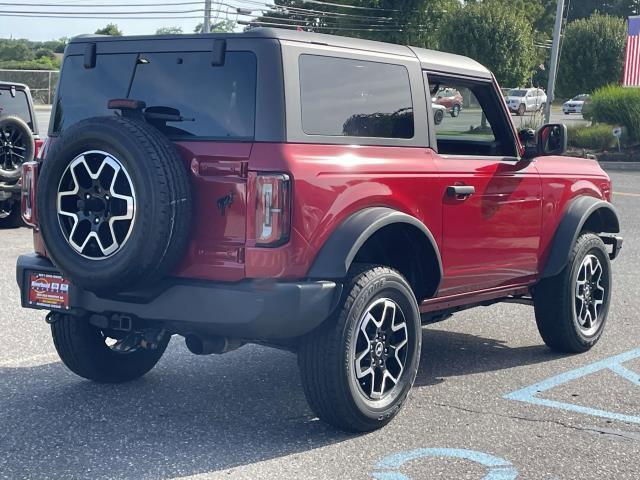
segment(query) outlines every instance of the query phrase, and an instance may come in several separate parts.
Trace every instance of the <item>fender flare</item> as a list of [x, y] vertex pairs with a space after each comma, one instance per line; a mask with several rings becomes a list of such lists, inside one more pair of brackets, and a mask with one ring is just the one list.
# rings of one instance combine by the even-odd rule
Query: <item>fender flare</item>
[[599, 211], [607, 227], [600, 232], [615, 233], [620, 232], [618, 215], [613, 205], [606, 201], [590, 196], [581, 196], [572, 200], [559, 224], [551, 244], [551, 249], [541, 278], [548, 278], [558, 275], [567, 264], [571, 250], [588, 219], [595, 213]]
[[408, 224], [420, 230], [433, 249], [437, 258], [440, 278], [442, 278], [442, 263], [441, 256], [434, 237], [427, 227], [416, 218], [402, 212], [386, 207], [371, 207], [358, 211], [347, 218], [335, 229], [321, 249], [310, 269], [308, 274], [308, 278], [340, 279], [345, 277], [358, 251], [371, 236], [384, 227], [394, 224]]

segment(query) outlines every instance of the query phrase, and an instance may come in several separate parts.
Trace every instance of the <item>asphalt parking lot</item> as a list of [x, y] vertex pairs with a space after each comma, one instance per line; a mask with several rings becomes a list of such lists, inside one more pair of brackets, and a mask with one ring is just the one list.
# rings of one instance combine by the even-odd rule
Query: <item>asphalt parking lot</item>
[[346, 435], [316, 420], [305, 402], [294, 354], [251, 345], [222, 356], [196, 357], [189, 353], [180, 338], [174, 338], [159, 365], [143, 379], [124, 385], [97, 385], [73, 376], [57, 359], [43, 313], [20, 308], [14, 270], [16, 256], [32, 249], [29, 229], [0, 231], [0, 287], [5, 296], [0, 307], [0, 478], [119, 478], [144, 479], [195, 478], [274, 479], [374, 479], [383, 480], [432, 479], [638, 479], [640, 446], [640, 276], [637, 269], [640, 256], [640, 173], [612, 173], [626, 243], [620, 258], [614, 264], [615, 289], [608, 327], [599, 345], [584, 355], [564, 356], [551, 353], [538, 336], [531, 307], [510, 304], [474, 309], [423, 329], [422, 359], [416, 383], [402, 412], [386, 429], [366, 435]]

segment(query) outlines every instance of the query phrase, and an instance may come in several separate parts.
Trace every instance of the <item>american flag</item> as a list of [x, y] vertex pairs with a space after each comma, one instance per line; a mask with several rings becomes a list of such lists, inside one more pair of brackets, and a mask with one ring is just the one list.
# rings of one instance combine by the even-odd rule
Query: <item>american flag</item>
[[627, 41], [625, 61], [623, 81], [623, 86], [636, 87], [640, 87], [640, 16], [635, 16], [628, 19], [629, 35]]

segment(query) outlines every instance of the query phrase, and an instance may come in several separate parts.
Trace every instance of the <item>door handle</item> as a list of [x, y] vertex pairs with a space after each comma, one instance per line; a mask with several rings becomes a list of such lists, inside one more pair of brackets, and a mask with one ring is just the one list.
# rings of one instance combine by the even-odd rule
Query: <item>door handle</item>
[[446, 191], [448, 196], [454, 197], [462, 199], [466, 199], [467, 198], [475, 193], [475, 187], [467, 185], [455, 185], [453, 186], [448, 186]]

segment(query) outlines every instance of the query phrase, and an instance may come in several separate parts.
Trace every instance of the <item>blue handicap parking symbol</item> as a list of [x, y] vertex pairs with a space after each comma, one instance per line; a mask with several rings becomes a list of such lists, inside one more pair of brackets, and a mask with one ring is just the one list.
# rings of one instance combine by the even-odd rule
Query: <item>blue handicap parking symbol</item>
[[541, 382], [505, 395], [504, 398], [553, 408], [566, 410], [599, 417], [627, 422], [640, 424], [640, 416], [630, 415], [577, 405], [538, 397], [540, 393], [600, 371], [608, 370], [640, 387], [640, 374], [632, 371], [623, 366], [624, 363], [640, 357], [640, 349], [636, 349], [591, 364], [547, 379]]
[[487, 467], [488, 471], [482, 480], [511, 480], [516, 479], [518, 473], [511, 463], [501, 458], [477, 451], [463, 449], [441, 448], [423, 448], [410, 451], [393, 454], [384, 458], [376, 464], [373, 476], [374, 480], [410, 480], [410, 478], [400, 472], [399, 469], [408, 462], [419, 459], [436, 457], [441, 458], [451, 458], [469, 460]]

